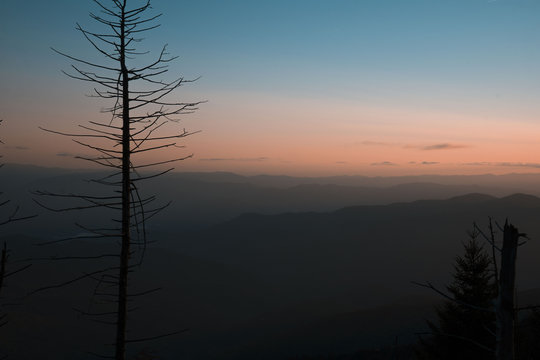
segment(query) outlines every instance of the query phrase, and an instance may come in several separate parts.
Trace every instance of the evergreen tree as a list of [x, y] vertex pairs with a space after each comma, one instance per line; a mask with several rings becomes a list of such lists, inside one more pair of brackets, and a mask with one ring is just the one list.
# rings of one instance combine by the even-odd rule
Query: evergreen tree
[[428, 339], [422, 339], [418, 357], [424, 359], [494, 359], [494, 354], [486, 349], [495, 349], [495, 338], [493, 334], [495, 330], [495, 316], [493, 312], [480, 310], [476, 308], [492, 309], [493, 301], [497, 295], [497, 288], [494, 277], [491, 257], [477, 240], [478, 232], [471, 232], [469, 241], [464, 244], [464, 254], [455, 258], [453, 281], [447, 288], [450, 295], [455, 301], [447, 301], [437, 309], [438, 324], [428, 321], [427, 323], [433, 336]]

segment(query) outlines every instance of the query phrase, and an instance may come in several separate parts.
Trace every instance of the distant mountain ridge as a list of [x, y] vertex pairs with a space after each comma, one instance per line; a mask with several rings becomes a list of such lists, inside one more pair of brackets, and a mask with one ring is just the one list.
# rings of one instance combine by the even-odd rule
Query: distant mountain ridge
[[532, 239], [519, 249], [517, 285], [523, 296], [519, 297], [525, 306], [537, 302], [539, 292], [526, 290], [540, 288], [538, 255], [540, 250], [540, 197], [517, 193], [500, 198], [478, 193], [471, 193], [440, 200], [420, 200], [382, 205], [351, 206], [328, 212], [290, 212], [270, 215], [249, 213], [202, 230], [186, 241], [177, 240], [171, 247], [182, 253], [249, 273], [270, 291], [263, 296], [274, 307], [255, 318], [241, 336], [259, 336], [268, 340], [237, 349], [237, 358], [249, 359], [261, 352], [295, 351], [300, 354], [350, 353], [359, 348], [369, 348], [374, 344], [391, 344], [398, 335], [401, 343], [415, 340], [414, 333], [425, 329], [424, 320], [433, 314], [433, 305], [421, 298], [440, 300], [435, 294], [410, 282], [430, 281], [443, 290], [450, 280], [455, 256], [462, 252], [462, 243], [467, 240], [474, 221], [487, 233], [488, 216], [494, 220], [497, 242], [502, 240], [497, 224], [502, 225], [507, 218]]
[[[304, 212], [308, 211], [325, 212], [356, 205], [380, 205], [424, 199], [444, 199], [470, 193], [483, 193], [495, 196], [503, 196], [518, 192], [512, 187], [506, 187], [506, 176], [497, 177], [490, 175], [467, 177], [422, 176], [393, 178], [370, 178], [362, 176], [353, 176], [318, 178], [301, 178], [268, 175], [246, 176], [222, 172], [210, 173], [172, 173], [139, 185], [142, 193], [155, 194], [163, 204], [172, 199], [172, 206], [148, 224], [161, 234], [180, 228], [185, 230], [198, 229], [232, 219], [243, 213], [277, 214], [285, 212]], [[59, 221], [69, 224], [87, 218], [98, 222], [100, 214], [80, 215], [67, 213], [61, 218], [36, 206], [29, 191], [38, 190], [56, 191], [66, 193], [100, 193], [110, 190], [86, 180], [106, 175], [104, 171], [54, 169], [8, 164], [0, 170], [0, 187], [10, 199], [28, 213], [37, 213], [42, 215], [34, 221], [38, 228], [47, 229], [52, 234], [68, 230], [62, 225], [57, 225]], [[484, 185], [467, 181], [480, 178], [499, 179], [499, 183], [491, 180], [492, 185]], [[461, 182], [452, 185], [426, 181], [435, 179], [451, 182], [459, 178]], [[61, 207], [60, 199], [48, 199], [50, 205]], [[523, 185], [528, 183], [532, 175], [521, 175]], [[517, 191], [527, 192], [527, 187]], [[403, 180], [407, 183], [395, 183]], [[22, 230], [29, 230], [21, 225]]]
[[[188, 334], [172, 341], [163, 341], [159, 347], [164, 355], [183, 354], [190, 358], [251, 359], [265, 353], [269, 359], [304, 354], [352, 353], [357, 350], [392, 344], [398, 335], [400, 344], [415, 340], [414, 332], [421, 331], [424, 319], [432, 314], [432, 302], [438, 299], [429, 290], [413, 285], [411, 281], [430, 281], [443, 289], [450, 279], [454, 257], [459, 254], [474, 221], [486, 231], [488, 215], [501, 224], [507, 218], [532, 239], [518, 251], [518, 285], [526, 305], [538, 300], [537, 291], [526, 291], [540, 287], [538, 255], [540, 248], [540, 198], [524, 194], [496, 197], [475, 192], [442, 199], [404, 201], [374, 205], [353, 205], [325, 211], [290, 211], [275, 213], [243, 212], [220, 222], [189, 231], [181, 231], [176, 213], [156, 219], [149, 228], [149, 236], [158, 243], [149, 245], [147, 259], [134, 275], [136, 287], [165, 287], [160, 297], [147, 299], [144, 308], [151, 310], [143, 322], [154, 326], [154, 332], [179, 326], [191, 329]], [[78, 283], [74, 290], [46, 293], [30, 300], [33, 307], [25, 308], [14, 314], [17, 319], [10, 344], [19, 347], [21, 353], [33, 353], [17, 340], [40, 333], [38, 340], [52, 353], [55, 347], [47, 337], [58, 324], [68, 325], [68, 329], [81, 325], [68, 310], [77, 302], [89, 305], [83, 294], [91, 294], [93, 287]], [[219, 211], [250, 208], [251, 202], [234, 209], [237, 194], [267, 192], [269, 201], [281, 194], [299, 194], [298, 189], [275, 189], [243, 184], [233, 184], [217, 191], [206, 182], [182, 180], [167, 186], [189, 185], [190, 189], [215, 190], [223, 202]], [[79, 275], [89, 263], [70, 262], [57, 265], [36, 263], [29, 272], [20, 273], [34, 288], [46, 282], [48, 276], [65, 279], [73, 270]], [[34, 246], [20, 247], [19, 241], [35, 242], [51, 235], [38, 222], [28, 222], [23, 227], [36, 227], [41, 238], [8, 237], [14, 255], [41, 256], [48, 249]], [[88, 327], [90, 335], [78, 334], [58, 335], [58, 339], [78, 335], [70, 345], [61, 348], [73, 356], [91, 339], [105, 337], [100, 327]], [[76, 254], [78, 250], [90, 255], [104, 244], [70, 242], [65, 246], [54, 246], [49, 255]], [[332, 185], [299, 186], [309, 194], [313, 191], [343, 191], [343, 187]], [[49, 184], [65, 186], [63, 175]], [[54, 220], [59, 227], [69, 220], [63, 216]], [[16, 288], [25, 289], [24, 283], [16, 283]], [[168, 190], [164, 181], [159, 190]], [[222, 193], [224, 188], [238, 193]], [[187, 209], [197, 205], [194, 201]]]
[[[515, 189], [520, 187], [535, 188], [540, 184], [540, 173], [511, 173], [499, 175], [490, 174], [468, 175], [445, 175], [427, 174], [423, 175], [383, 176], [350, 175], [330, 176], [298, 176], [262, 174], [258, 175], [242, 175], [225, 171], [212, 171], [204, 172], [182, 171], [180, 165], [177, 170], [169, 174], [170, 177], [210, 182], [225, 183], [249, 183], [269, 187], [290, 187], [305, 184], [329, 184], [347, 186], [369, 186], [386, 187], [410, 183], [434, 183], [444, 185], [472, 185], [505, 187]], [[88, 174], [95, 173], [103, 173], [104, 169], [86, 169], [82, 168], [74, 169], [55, 167], [46, 167], [34, 165], [6, 163], [3, 176], [12, 173], [39, 175], [67, 174], [82, 173]]]
[[[533, 239], [540, 238], [540, 198], [522, 194], [517, 194], [501, 198], [480, 194], [469, 194], [444, 200], [422, 200], [381, 205], [366, 205], [346, 207], [332, 212], [293, 212], [270, 215], [252, 213], [245, 214], [200, 232], [181, 250], [193, 255], [236, 266], [245, 266], [253, 271], [258, 268], [265, 274], [272, 264], [284, 264], [295, 273], [295, 269], [309, 268], [310, 264], [318, 263], [326, 269], [326, 275], [330, 269], [349, 268], [357, 273], [365, 273], [366, 268], [380, 268], [382, 259], [393, 259], [394, 265], [407, 270], [400, 270], [399, 277], [408, 276], [408, 280], [402, 280], [401, 285], [395, 284], [396, 288], [420, 277], [423, 272], [437, 278], [448, 278], [448, 267], [454, 257], [460, 250], [461, 244], [467, 237], [466, 232], [471, 229], [474, 221], [480, 226], [487, 226], [488, 216], [502, 224], [507, 218]], [[540, 254], [540, 242], [530, 241], [527, 245], [527, 253], [520, 256], [520, 267], [536, 268], [537, 258], [533, 253]], [[521, 284], [526, 287], [540, 286], [531, 270], [521, 277]], [[338, 277], [330, 282], [343, 281]], [[430, 258], [424, 258], [422, 254], [430, 254]], [[389, 278], [382, 283], [393, 282]], [[293, 266], [293, 258], [297, 263]]]

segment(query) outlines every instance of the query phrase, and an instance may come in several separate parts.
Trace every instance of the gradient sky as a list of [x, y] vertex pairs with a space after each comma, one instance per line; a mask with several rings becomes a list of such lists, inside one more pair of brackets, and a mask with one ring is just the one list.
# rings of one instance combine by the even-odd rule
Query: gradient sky
[[[172, 54], [181, 56], [171, 67], [171, 78], [181, 74], [187, 78], [202, 77], [195, 83], [184, 86], [178, 95], [183, 101], [208, 100], [197, 113], [185, 117], [180, 127], [201, 132], [186, 139], [187, 152], [195, 156], [177, 165], [178, 170], [224, 170], [250, 174], [263, 173], [302, 175], [358, 174], [370, 175], [503, 173], [540, 171], [540, 0], [223, 0], [153, 0], [154, 11], [163, 13], [162, 26], [148, 35], [140, 49], [158, 50], [166, 42]], [[92, 91], [90, 86], [65, 77], [60, 71], [69, 69], [70, 62], [50, 51], [51, 46], [91, 60], [99, 57], [74, 28], [75, 23], [95, 27], [87, 12], [97, 10], [92, 1], [3, 0], [0, 4], [0, 118], [5, 119], [0, 129], [5, 161], [65, 167], [82, 167], [88, 165], [69, 156], [84, 152], [68, 139], [39, 131], [38, 126], [68, 131], [85, 122], [104, 118], [98, 111], [107, 104], [84, 96]]]

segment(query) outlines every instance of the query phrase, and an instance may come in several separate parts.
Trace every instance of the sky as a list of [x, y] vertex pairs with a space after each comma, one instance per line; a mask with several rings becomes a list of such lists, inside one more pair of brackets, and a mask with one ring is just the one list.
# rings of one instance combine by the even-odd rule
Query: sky
[[[169, 53], [180, 56], [170, 67], [171, 79], [180, 75], [197, 81], [183, 86], [177, 94], [182, 101], [205, 101], [194, 114], [183, 116], [180, 123], [171, 126], [199, 132], [183, 140], [183, 152], [194, 156], [176, 165], [178, 171], [231, 171], [245, 174], [338, 175], [476, 174], [480, 173], [540, 172], [540, 0], [291, 0], [153, 0], [153, 13], [163, 13], [160, 27], [147, 34], [139, 49], [154, 53], [167, 43]], [[39, 126], [68, 132], [105, 116], [99, 110], [110, 104], [87, 96], [93, 87], [64, 76], [61, 71], [70, 69], [70, 61], [52, 52], [51, 47], [88, 59], [100, 59], [94, 48], [74, 29], [77, 22], [91, 29], [100, 29], [87, 14], [100, 11], [91, 0], [28, 1], [3, 0], [0, 5], [0, 126], [4, 162], [60, 167], [84, 167], [89, 165], [72, 157], [86, 152], [68, 138], [43, 132]]]

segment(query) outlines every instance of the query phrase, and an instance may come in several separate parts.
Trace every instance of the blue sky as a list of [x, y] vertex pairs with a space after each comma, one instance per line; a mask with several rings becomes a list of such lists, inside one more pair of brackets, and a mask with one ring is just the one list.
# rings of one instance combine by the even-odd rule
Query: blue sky
[[[185, 87], [179, 95], [184, 98], [209, 100], [198, 113], [186, 119], [186, 127], [204, 130], [187, 144], [196, 157], [185, 167], [248, 172], [358, 173], [363, 172], [469, 172], [471, 167], [459, 167], [464, 163], [495, 163], [499, 161], [536, 165], [532, 155], [537, 145], [532, 134], [538, 130], [540, 83], [540, 2], [532, 0], [370, 0], [186, 1], [154, 0], [155, 12], [162, 12], [161, 27], [149, 34], [143, 48], [154, 51], [167, 42], [171, 53], [181, 57], [171, 68], [171, 74], [184, 74], [187, 78], [202, 77], [197, 83]], [[90, 27], [96, 26], [86, 14], [97, 9], [91, 1], [24, 1], [4, 0], [0, 6], [1, 84], [0, 116], [6, 120], [5, 134], [19, 145], [28, 142], [51, 158], [38, 160], [49, 165], [67, 161], [53, 154], [75, 151], [65, 143], [53, 150], [36, 126], [65, 126], [67, 119], [83, 123], [94, 115], [101, 105], [84, 97], [89, 90], [88, 86], [64, 77], [59, 70], [69, 68], [70, 63], [52, 52], [50, 46], [87, 58], [97, 59], [95, 52], [74, 29], [75, 21]], [[448, 143], [462, 145], [454, 151], [428, 155], [403, 150]], [[513, 155], [502, 158], [492, 157], [494, 147], [507, 147]], [[7, 153], [21, 162], [31, 162], [30, 150], [27, 154]], [[424, 168], [412, 166], [413, 162], [439, 163], [439, 167]], [[371, 165], [385, 162], [396, 164], [389, 171]], [[367, 144], [389, 144], [384, 152]], [[515, 143], [530, 145], [515, 152]], [[474, 171], [497, 171], [480, 167]], [[267, 160], [249, 162], [249, 158]], [[223, 159], [216, 163], [207, 159]]]

